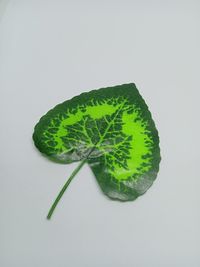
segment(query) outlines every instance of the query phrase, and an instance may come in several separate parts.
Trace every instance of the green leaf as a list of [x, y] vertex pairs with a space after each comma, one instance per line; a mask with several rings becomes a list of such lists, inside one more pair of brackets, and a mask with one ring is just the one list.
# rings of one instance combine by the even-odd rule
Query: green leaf
[[160, 154], [158, 133], [147, 106], [133, 83], [122, 85], [94, 90], [77, 96], [58, 105], [41, 118], [39, 122], [35, 127], [33, 138], [36, 146], [40, 151], [51, 159], [57, 162], [66, 164], [78, 161], [82, 161], [79, 165], [61, 191], [48, 218], [50, 218], [58, 202], [72, 179], [86, 161], [92, 170], [103, 192], [110, 198], [125, 201], [133, 200], [144, 193], [151, 185], [155, 179], [159, 170]]

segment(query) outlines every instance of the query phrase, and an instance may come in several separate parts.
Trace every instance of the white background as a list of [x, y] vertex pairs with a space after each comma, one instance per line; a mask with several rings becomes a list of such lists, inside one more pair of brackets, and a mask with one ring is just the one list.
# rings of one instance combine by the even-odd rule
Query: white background
[[[200, 201], [199, 148], [199, 102], [200, 97], [199, 90], [200, 4], [199, 0], [139, 1], [61, 1], [1, 0], [0, 5], [0, 131], [1, 152], [0, 169], [0, 267], [141, 267], [200, 267], [200, 218], [199, 205]], [[135, 82], [151, 111], [160, 134], [162, 158], [158, 178], [146, 194], [134, 202], [121, 203], [108, 200], [100, 191], [89, 167], [85, 165], [73, 181], [58, 207], [51, 221], [44, 219], [52, 202], [76, 164], [62, 165], [50, 162], [40, 155], [34, 147], [31, 138], [34, 126], [42, 115], [55, 105], [84, 91], [130, 82]]]

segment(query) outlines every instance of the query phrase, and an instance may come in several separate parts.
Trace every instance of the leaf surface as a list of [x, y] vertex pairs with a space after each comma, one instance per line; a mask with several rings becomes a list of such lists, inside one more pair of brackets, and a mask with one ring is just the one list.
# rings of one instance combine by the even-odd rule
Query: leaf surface
[[116, 199], [124, 201], [133, 200], [144, 193], [151, 185], [155, 179], [159, 168], [160, 156], [159, 142], [158, 133], [147, 106], [138, 91], [134, 84], [125, 84], [117, 86], [95, 90], [80, 95], [64, 102], [58, 105], [41, 118], [39, 122], [35, 127], [33, 137], [36, 147], [44, 154], [54, 161], [67, 164], [77, 161], [87, 161], [95, 176], [103, 192], [112, 199]]

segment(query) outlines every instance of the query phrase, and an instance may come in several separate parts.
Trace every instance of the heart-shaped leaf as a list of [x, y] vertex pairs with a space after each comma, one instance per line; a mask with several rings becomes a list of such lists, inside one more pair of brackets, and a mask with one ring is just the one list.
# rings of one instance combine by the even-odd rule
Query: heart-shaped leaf
[[159, 168], [160, 156], [159, 142], [158, 133], [147, 106], [133, 83], [123, 85], [95, 90], [77, 96], [58, 105], [41, 118], [39, 122], [35, 127], [33, 139], [37, 148], [44, 154], [54, 161], [67, 164], [76, 161], [80, 161], [80, 163], [62, 189], [50, 210], [47, 218], [50, 218], [57, 204], [70, 182], [83, 165], [87, 162], [92, 170], [103, 192], [110, 198], [125, 201], [133, 200], [144, 193], [151, 185], [155, 179]]

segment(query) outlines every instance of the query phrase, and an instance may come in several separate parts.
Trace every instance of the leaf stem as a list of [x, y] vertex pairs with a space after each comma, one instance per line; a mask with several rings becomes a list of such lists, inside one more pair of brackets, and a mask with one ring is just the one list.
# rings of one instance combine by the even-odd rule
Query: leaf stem
[[64, 185], [63, 187], [56, 198], [49, 211], [47, 217], [48, 220], [50, 220], [53, 213], [57, 205], [67, 188], [72, 180], [82, 167], [85, 163], [87, 160], [87, 158], [82, 161], [81, 162], [74, 170], [67, 181]]

